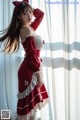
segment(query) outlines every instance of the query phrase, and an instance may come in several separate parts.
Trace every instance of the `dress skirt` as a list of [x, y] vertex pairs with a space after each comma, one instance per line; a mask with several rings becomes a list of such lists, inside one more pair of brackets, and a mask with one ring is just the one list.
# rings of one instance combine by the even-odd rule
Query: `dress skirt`
[[20, 66], [18, 72], [18, 85], [19, 93], [17, 95], [18, 99], [17, 108], [17, 120], [29, 120], [32, 115], [33, 117], [34, 113], [38, 110], [36, 109], [40, 109], [45, 106], [45, 104], [49, 102], [48, 94], [43, 80], [42, 69], [42, 65], [39, 67], [41, 68], [39, 72], [41, 77], [41, 80], [43, 83], [40, 89], [40, 87], [39, 87], [37, 83], [38, 83], [37, 79], [34, 72], [32, 71], [31, 70], [28, 65], [27, 59], [24, 59], [24, 60]]

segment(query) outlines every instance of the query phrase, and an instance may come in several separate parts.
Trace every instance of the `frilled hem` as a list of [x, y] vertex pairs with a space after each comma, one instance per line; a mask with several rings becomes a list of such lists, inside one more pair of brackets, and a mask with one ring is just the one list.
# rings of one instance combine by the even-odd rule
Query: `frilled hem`
[[[44, 84], [45, 84], [43, 80], [42, 66], [42, 65], [41, 63], [40, 69], [41, 70], [33, 73], [31, 82], [27, 88], [22, 92], [20, 94], [20, 91], [17, 95], [18, 99], [22, 99], [29, 95], [31, 92], [35, 87], [38, 83], [36, 76], [36, 73], [39, 73], [40, 77], [40, 81]], [[26, 80], [26, 82], [27, 82], [27, 81]]]
[[41, 108], [43, 108], [48, 102], [49, 104], [49, 98], [45, 99], [44, 98], [43, 102], [41, 102], [37, 103], [35, 107], [34, 106], [34, 110], [33, 108], [27, 115], [17, 115], [17, 120], [29, 120], [31, 116], [33, 116], [36, 111], [37, 113], [37, 109], [41, 110]]
[[[22, 99], [29, 95], [30, 94], [33, 89], [34, 91], [35, 85], [36, 87], [38, 82], [36, 77], [33, 73], [31, 84], [30, 82], [30, 85], [25, 89], [26, 90], [21, 93], [18, 93], [17, 95], [18, 99]], [[41, 78], [41, 82], [42, 80], [44, 78]], [[43, 84], [45, 84], [44, 81]]]

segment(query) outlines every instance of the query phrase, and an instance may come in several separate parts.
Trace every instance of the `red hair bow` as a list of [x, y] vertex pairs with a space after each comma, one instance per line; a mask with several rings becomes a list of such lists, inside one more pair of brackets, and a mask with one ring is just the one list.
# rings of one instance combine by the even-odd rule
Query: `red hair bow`
[[15, 4], [13, 5], [17, 7], [20, 3], [24, 1], [28, 3], [29, 3], [29, 0], [24, 0], [22, 1], [14, 1], [11, 3]]

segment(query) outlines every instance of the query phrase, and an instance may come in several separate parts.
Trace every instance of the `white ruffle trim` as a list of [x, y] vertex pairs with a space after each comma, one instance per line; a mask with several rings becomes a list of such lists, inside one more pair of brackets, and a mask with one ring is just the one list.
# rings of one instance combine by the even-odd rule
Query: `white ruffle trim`
[[43, 41], [41, 37], [42, 36], [36, 35], [35, 38], [35, 45], [37, 50], [41, 50], [41, 49], [43, 46]]
[[[34, 72], [32, 77], [31, 83], [29, 84], [29, 86], [25, 89], [26, 90], [20, 93], [17, 94], [17, 96], [19, 99], [22, 99], [29, 95], [31, 92], [35, 87], [37, 84], [38, 82], [35, 73]], [[43, 83], [44, 85], [43, 78], [42, 78], [42, 75], [41, 75], [41, 80]], [[41, 74], [41, 73], [40, 74]]]
[[22, 92], [17, 94], [17, 97], [20, 99], [24, 98], [30, 94], [33, 89], [34, 89], [37, 84], [38, 80], [37, 82], [37, 79], [33, 73], [31, 84], [30, 82], [29, 86], [25, 89], [26, 90]]
[[34, 108], [35, 109], [33, 109], [26, 115], [20, 115], [22, 116], [17, 115], [17, 120], [29, 120], [31, 116], [33, 116], [36, 111], [37, 113], [37, 109], [41, 110], [41, 108], [43, 108], [48, 102], [49, 104], [49, 98], [45, 99], [44, 100], [44, 101], [37, 104], [36, 105]]

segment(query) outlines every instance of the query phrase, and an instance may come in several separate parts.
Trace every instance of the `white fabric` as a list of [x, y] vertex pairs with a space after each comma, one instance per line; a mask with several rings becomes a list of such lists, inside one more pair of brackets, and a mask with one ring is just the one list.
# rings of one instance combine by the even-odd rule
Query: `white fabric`
[[34, 108], [35, 109], [33, 109], [26, 115], [21, 116], [17, 116], [17, 120], [29, 120], [31, 116], [33, 116], [35, 112], [37, 112], [38, 109], [41, 110], [41, 108], [45, 106], [49, 101], [49, 99], [45, 99], [41, 104], [41, 102], [37, 104]]

